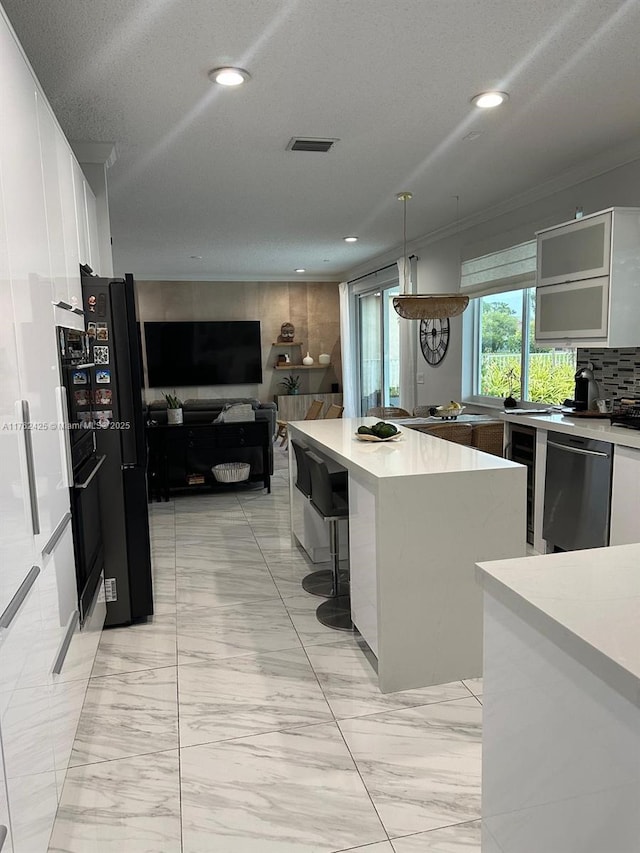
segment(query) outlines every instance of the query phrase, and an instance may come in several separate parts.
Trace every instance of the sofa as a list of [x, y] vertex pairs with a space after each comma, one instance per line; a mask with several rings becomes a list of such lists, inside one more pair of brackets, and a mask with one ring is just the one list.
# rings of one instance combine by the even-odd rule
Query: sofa
[[[263, 420], [269, 424], [269, 435], [273, 439], [276, 430], [277, 408], [275, 403], [262, 403], [254, 398], [204, 398], [200, 399], [186, 399], [182, 404], [184, 424], [212, 424], [226, 407], [235, 403], [251, 404], [257, 422]], [[248, 461], [252, 467], [252, 474], [262, 474], [262, 457], [260, 451], [256, 448], [249, 447], [234, 451], [233, 457], [235, 461]], [[148, 424], [167, 424], [167, 406], [165, 400], [155, 400], [147, 405], [145, 416]], [[270, 443], [269, 452], [269, 474], [273, 474], [273, 449]]]

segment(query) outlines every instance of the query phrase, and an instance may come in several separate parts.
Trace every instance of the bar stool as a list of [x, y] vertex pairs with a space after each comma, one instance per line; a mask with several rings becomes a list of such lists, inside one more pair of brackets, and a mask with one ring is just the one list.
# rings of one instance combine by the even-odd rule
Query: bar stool
[[[314, 571], [305, 576], [302, 581], [302, 586], [305, 591], [311, 594], [327, 598], [331, 597], [333, 593], [334, 579], [332, 570], [323, 569]], [[296, 459], [297, 476], [295, 485], [307, 500], [311, 500], [311, 476], [305, 448], [296, 440], [291, 441]], [[339, 492], [346, 493], [347, 489], [347, 474], [345, 470], [330, 473], [331, 487]], [[343, 571], [339, 573], [341, 586], [348, 586], [348, 573]]]
[[339, 521], [348, 518], [349, 509], [347, 492], [339, 492], [333, 489], [326, 463], [313, 451], [307, 450], [306, 454], [311, 478], [311, 495], [310, 504], [329, 525], [330, 551], [332, 563], [333, 583], [332, 596], [316, 608], [316, 617], [321, 624], [334, 629], [349, 631], [353, 630], [350, 612], [350, 596], [341, 585], [339, 566]]

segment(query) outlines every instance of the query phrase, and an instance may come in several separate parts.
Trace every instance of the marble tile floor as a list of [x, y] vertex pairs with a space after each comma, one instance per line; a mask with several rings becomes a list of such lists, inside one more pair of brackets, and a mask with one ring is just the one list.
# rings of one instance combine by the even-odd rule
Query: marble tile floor
[[370, 658], [358, 637], [326, 629], [314, 618], [319, 599], [302, 592], [300, 581], [311, 565], [290, 542], [286, 453], [278, 448], [271, 495], [260, 489], [184, 496], [149, 507], [157, 613], [148, 624], [104, 632], [96, 659], [49, 848], [51, 853], [398, 853], [480, 853], [481, 679], [382, 695]]

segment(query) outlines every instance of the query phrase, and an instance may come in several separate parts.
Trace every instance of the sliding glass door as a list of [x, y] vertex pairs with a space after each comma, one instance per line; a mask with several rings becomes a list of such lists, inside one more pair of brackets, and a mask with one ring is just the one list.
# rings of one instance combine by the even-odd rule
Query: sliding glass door
[[368, 409], [374, 406], [399, 405], [399, 319], [392, 305], [392, 298], [400, 292], [397, 283], [365, 291], [357, 295], [358, 317], [360, 413], [364, 416]]

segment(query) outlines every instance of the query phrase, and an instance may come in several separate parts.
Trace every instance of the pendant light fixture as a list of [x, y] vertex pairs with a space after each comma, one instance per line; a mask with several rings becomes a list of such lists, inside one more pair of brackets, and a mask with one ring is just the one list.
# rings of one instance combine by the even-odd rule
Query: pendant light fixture
[[469, 296], [457, 294], [412, 294], [408, 292], [406, 233], [406, 204], [412, 197], [412, 193], [405, 191], [397, 194], [396, 198], [403, 203], [403, 294], [393, 297], [393, 305], [396, 312], [405, 319], [415, 320], [430, 319], [442, 319], [457, 316], [465, 310], [469, 302]]

